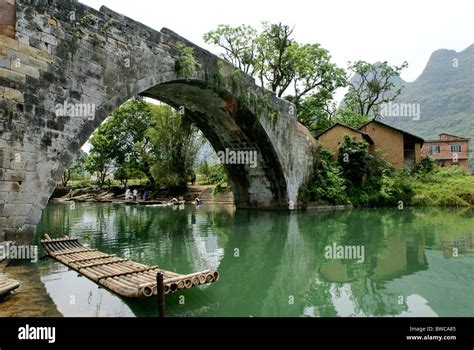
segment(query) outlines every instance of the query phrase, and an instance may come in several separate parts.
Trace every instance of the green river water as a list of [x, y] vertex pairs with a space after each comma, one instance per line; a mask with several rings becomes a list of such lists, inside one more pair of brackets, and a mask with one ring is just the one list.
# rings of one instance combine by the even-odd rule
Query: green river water
[[[38, 244], [45, 232], [55, 238], [69, 233], [96, 249], [140, 262], [185, 274], [209, 268], [218, 270], [221, 276], [218, 282], [167, 296], [166, 304], [168, 316], [239, 316], [243, 317], [318, 316], [474, 316], [472, 296], [474, 289], [474, 261], [472, 253], [472, 242], [474, 234], [474, 209], [366, 209], [311, 211], [299, 213], [236, 210], [231, 206], [165, 207], [128, 206], [117, 204], [77, 204], [72, 208], [68, 205], [50, 203], [44, 211], [36, 239]], [[48, 303], [65, 316], [156, 316], [156, 299], [128, 300], [115, 295], [53, 260], [45, 258], [27, 267], [45, 287]], [[354, 247], [361, 255], [327, 255], [340, 247]]]

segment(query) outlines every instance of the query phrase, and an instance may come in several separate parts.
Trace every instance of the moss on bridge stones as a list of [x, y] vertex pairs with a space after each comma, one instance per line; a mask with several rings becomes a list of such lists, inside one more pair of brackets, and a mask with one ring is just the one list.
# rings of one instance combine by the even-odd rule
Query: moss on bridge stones
[[178, 42], [177, 46], [180, 50], [180, 54], [175, 64], [175, 70], [179, 73], [183, 74], [185, 77], [189, 77], [193, 75], [197, 69], [201, 67], [201, 65], [198, 61], [194, 55], [194, 49], [182, 42]]

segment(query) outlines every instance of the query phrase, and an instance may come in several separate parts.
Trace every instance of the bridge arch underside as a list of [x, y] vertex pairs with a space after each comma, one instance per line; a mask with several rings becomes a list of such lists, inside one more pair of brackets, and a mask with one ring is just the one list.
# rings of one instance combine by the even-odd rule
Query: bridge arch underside
[[201, 130], [216, 152], [228, 152], [228, 154], [235, 152], [254, 152], [258, 160], [252, 164], [224, 164], [233, 192], [235, 205], [239, 208], [278, 209], [288, 209], [288, 194], [285, 176], [273, 144], [256, 116], [249, 110], [241, 107], [237, 98], [232, 94], [224, 90], [219, 91], [209, 86], [206, 82], [194, 80], [178, 80], [156, 85], [144, 91], [140, 95], [158, 100], [178, 109], [185, 107], [184, 117], [191, 121], [195, 126]]

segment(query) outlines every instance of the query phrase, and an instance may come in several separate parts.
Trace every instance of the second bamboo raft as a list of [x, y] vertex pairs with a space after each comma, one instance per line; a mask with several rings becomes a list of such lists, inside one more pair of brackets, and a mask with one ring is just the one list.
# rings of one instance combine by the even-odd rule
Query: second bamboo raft
[[186, 275], [178, 274], [174, 272], [163, 270], [155, 266], [149, 266], [118, 257], [113, 254], [109, 254], [85, 247], [76, 239], [67, 236], [57, 239], [52, 239], [46, 234], [45, 239], [41, 241], [46, 253], [55, 259], [101, 285], [122, 296], [131, 298], [148, 297], [158, 294], [156, 278], [158, 272], [163, 273], [165, 294], [171, 293], [184, 289], [217, 281], [219, 277], [218, 271], [207, 270]]
[[10, 293], [16, 289], [20, 287], [20, 283], [18, 281], [7, 278], [0, 276], [0, 297], [2, 297]]

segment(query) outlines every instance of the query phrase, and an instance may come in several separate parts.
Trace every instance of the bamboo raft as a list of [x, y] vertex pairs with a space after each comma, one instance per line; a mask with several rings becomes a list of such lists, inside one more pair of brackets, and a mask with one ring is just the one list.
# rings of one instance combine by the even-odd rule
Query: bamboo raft
[[97, 283], [121, 296], [132, 298], [149, 297], [158, 294], [157, 273], [163, 273], [164, 294], [176, 292], [180, 290], [217, 281], [219, 277], [218, 272], [209, 270], [183, 275], [161, 269], [155, 266], [149, 266], [118, 257], [114, 254], [108, 254], [83, 246], [78, 240], [67, 236], [57, 239], [52, 239], [46, 234], [45, 239], [40, 242], [48, 255]]
[[20, 287], [20, 283], [18, 281], [10, 279], [3, 277], [0, 276], [0, 297], [2, 297], [10, 293], [16, 289]]

